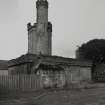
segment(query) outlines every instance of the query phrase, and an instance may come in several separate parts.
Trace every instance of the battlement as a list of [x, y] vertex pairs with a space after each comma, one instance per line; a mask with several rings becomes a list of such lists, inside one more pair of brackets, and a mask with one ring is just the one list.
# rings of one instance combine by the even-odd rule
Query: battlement
[[37, 23], [34, 23], [33, 25], [30, 23], [28, 23], [27, 26], [28, 31], [32, 29], [32, 28], [36, 28], [37, 27]]
[[43, 7], [48, 8], [48, 1], [46, 0], [38, 0], [36, 3], [36, 8], [38, 8], [40, 6], [45, 6]]
[[48, 22], [48, 26], [47, 30], [51, 32], [52, 32], [52, 23], [50, 22]]

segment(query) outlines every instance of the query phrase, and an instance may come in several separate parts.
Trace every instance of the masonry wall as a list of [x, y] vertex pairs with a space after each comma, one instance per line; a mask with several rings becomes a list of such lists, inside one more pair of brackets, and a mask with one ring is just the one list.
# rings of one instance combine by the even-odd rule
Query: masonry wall
[[36, 30], [36, 26], [30, 26], [32, 25], [28, 26], [29, 30], [28, 31], [28, 53], [35, 54], [37, 54], [37, 50], [38, 38]]
[[72, 83], [76, 82], [85, 81], [91, 81], [91, 67], [75, 66], [71, 65], [72, 66], [64, 66], [65, 73], [66, 77], [66, 80], [68, 84], [72, 82]]
[[8, 73], [9, 71], [9, 75], [14, 75], [23, 74], [27, 74], [27, 72], [28, 64], [21, 64], [19, 65], [14, 66], [10, 67], [9, 66]]
[[41, 24], [43, 23], [34, 24], [33, 27], [29, 22], [28, 27], [28, 53], [33, 54], [40, 54], [47, 55], [51, 55], [52, 49], [51, 51], [52, 47], [52, 33], [51, 30], [52, 32], [52, 27], [51, 23], [45, 23]]
[[80, 67], [80, 75], [81, 75], [80, 79], [83, 81], [91, 81], [92, 77], [91, 67], [90, 69], [90, 67], [84, 68], [86, 67], [82, 67], [81, 69]]
[[51, 55], [51, 46], [50, 48], [51, 42], [50, 43], [51, 39], [50, 33], [49, 35], [47, 31], [46, 33], [42, 34], [44, 33], [41, 34], [40, 32], [38, 39], [37, 48], [37, 54], [50, 55]]
[[91, 81], [91, 68], [89, 67], [73, 66], [74, 65], [70, 66], [61, 66], [64, 67], [64, 70], [58, 71], [54, 71], [48, 70], [50, 71], [42, 70], [43, 69], [38, 70], [37, 74], [41, 76], [43, 80], [43, 85], [46, 85], [43, 87], [62, 87], [66, 85], [69, 85], [73, 83], [80, 83], [80, 80], [82, 83], [82, 81], [86, 82]]
[[42, 84], [43, 82], [42, 87], [63, 87], [65, 84], [65, 75], [64, 71], [60, 71], [46, 70], [48, 71], [40, 69], [39, 71], [38, 69], [37, 75], [40, 75], [41, 79], [42, 82], [43, 80]]

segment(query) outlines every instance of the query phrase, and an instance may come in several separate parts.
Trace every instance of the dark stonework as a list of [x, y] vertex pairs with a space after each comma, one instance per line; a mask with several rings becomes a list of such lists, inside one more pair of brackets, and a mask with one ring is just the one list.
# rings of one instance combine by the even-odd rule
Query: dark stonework
[[31, 23], [28, 23], [27, 25], [27, 29], [29, 32], [32, 28], [36, 28], [37, 27], [37, 23], [34, 23], [34, 25], [31, 25]]
[[38, 0], [36, 3], [36, 8], [38, 8], [40, 6], [45, 6], [43, 7], [48, 8], [48, 4], [47, 0]]

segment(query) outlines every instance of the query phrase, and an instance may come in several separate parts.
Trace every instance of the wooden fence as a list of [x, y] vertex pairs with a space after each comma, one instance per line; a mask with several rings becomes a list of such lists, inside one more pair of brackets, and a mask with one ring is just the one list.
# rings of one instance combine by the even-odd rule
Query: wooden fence
[[41, 88], [41, 80], [39, 76], [35, 75], [16, 75], [6, 76], [2, 75], [4, 76], [0, 76], [0, 89], [11, 90], [23, 90], [21, 91], [30, 90], [37, 90]]
[[15, 91], [28, 91], [35, 90], [39, 90], [43, 88], [54, 87], [62, 87], [66, 85], [70, 85], [69, 84], [71, 85], [71, 83], [80, 83], [80, 80], [78, 76], [78, 80], [73, 80], [71, 73], [69, 76], [64, 75], [66, 74], [54, 75], [55, 74], [51, 75], [50, 74], [49, 78], [46, 76], [30, 75], [0, 75], [0, 90], [4, 90], [5, 92], [5, 90], [9, 91], [7, 90], [12, 91], [10, 90]]

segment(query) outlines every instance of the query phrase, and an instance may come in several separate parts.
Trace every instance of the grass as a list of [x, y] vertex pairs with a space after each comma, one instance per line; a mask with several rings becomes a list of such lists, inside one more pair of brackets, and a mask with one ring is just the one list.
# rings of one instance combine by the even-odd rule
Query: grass
[[103, 88], [94, 88], [90, 89], [71, 89], [73, 90], [67, 89], [52, 89], [36, 91], [22, 92], [15, 92], [3, 94], [0, 99], [0, 105], [105, 105], [105, 89]]

